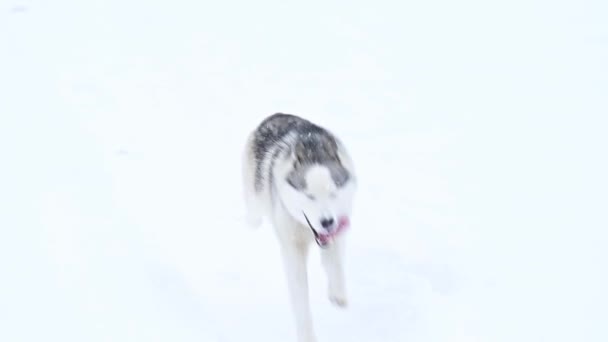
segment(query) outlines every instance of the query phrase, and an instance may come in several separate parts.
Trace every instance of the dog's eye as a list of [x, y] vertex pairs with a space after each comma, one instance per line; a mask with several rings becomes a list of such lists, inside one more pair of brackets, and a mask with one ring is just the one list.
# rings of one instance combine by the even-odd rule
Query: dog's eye
[[335, 183], [338, 188], [339, 188], [343, 187], [346, 182], [346, 180], [344, 179], [337, 179]]
[[342, 187], [349, 181], [350, 177], [350, 176], [346, 170], [343, 170], [343, 172], [339, 172], [334, 175], [334, 180], [336, 184], [337, 187]]
[[290, 186], [296, 190], [302, 190], [305, 186], [303, 179], [294, 175], [289, 175], [286, 180], [286, 181]]

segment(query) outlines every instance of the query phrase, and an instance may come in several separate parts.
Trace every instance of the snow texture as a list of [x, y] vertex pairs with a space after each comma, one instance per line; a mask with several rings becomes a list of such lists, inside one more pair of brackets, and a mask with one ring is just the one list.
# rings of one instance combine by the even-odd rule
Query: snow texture
[[302, 115], [335, 131], [349, 148], [357, 165], [360, 183], [348, 244], [347, 275], [350, 306], [346, 311], [333, 308], [325, 296], [325, 281], [316, 250], [310, 257], [311, 304], [319, 341], [419, 342], [436, 341], [607, 341], [607, 228], [608, 1], [461, 1], [293, 2], [131, 1], [1, 0], [0, 13], [0, 341], [205, 341], [293, 341], [294, 333], [277, 243], [268, 224], [251, 231], [244, 223], [240, 181], [240, 155], [247, 133], [265, 116], [279, 111]]

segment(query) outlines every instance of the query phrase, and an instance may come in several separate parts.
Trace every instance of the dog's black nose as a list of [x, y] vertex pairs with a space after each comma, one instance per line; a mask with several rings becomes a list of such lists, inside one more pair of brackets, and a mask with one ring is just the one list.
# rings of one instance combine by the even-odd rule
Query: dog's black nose
[[322, 219], [321, 220], [321, 224], [323, 228], [328, 229], [333, 226], [334, 222], [334, 219], [332, 218], [324, 218]]

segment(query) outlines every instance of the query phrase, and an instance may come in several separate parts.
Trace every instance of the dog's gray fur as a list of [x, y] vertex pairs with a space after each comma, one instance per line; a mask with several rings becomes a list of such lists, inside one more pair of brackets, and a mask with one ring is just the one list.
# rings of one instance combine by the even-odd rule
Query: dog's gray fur
[[[296, 158], [296, 162], [288, 177], [288, 183], [300, 191], [306, 187], [304, 176], [307, 167], [315, 164], [323, 164], [329, 167], [333, 179], [337, 186], [341, 186], [349, 179], [349, 173], [340, 162], [338, 154], [338, 144], [334, 135], [324, 128], [298, 116], [290, 114], [276, 113], [263, 120], [254, 132], [253, 152], [255, 156], [255, 189], [259, 192], [264, 190], [265, 179], [269, 184], [273, 182], [272, 168], [277, 158], [288, 158], [293, 152]], [[268, 168], [264, 170], [264, 160], [271, 149], [277, 145], [281, 147], [274, 151]]]

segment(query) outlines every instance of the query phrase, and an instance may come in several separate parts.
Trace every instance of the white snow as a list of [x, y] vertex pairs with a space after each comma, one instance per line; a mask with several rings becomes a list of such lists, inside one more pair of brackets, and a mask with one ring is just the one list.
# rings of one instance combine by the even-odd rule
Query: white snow
[[136, 1], [1, 0], [0, 5], [0, 341], [291, 341], [295, 336], [276, 242], [268, 225], [254, 232], [244, 225], [240, 183], [240, 153], [247, 133], [265, 116], [279, 111], [303, 115], [336, 131], [349, 147], [359, 170], [360, 183], [348, 253], [349, 309], [335, 310], [326, 298], [324, 277], [315, 251], [310, 260], [311, 303], [319, 341], [607, 341], [608, 229], [607, 211], [608, 43], [607, 1], [511, 1], [503, 3], [476, 1], [283, 2]]

